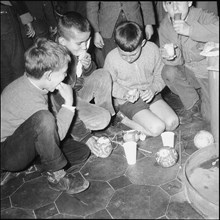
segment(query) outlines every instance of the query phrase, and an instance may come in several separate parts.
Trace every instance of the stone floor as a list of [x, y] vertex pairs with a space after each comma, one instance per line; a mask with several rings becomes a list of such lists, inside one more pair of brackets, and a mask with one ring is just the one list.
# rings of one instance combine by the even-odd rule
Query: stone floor
[[[83, 165], [79, 166], [74, 172], [79, 175], [83, 175], [86, 179], [90, 181], [90, 187], [84, 192], [74, 195], [69, 195], [64, 192], [58, 192], [49, 188], [45, 177], [39, 171], [24, 175], [20, 174], [1, 187], [1, 218], [12, 218], [16, 219], [23, 218], [52, 218], [93, 219], [120, 219], [118, 218], [137, 219], [205, 219], [205, 217], [194, 209], [189, 202], [185, 194], [183, 178], [183, 166], [187, 158], [198, 149], [193, 144], [194, 135], [200, 130], [205, 130], [210, 131], [210, 125], [203, 121], [195, 119], [192, 123], [180, 126], [174, 131], [177, 137], [181, 130], [182, 167], [179, 162], [170, 168], [163, 168], [156, 163], [155, 154], [162, 145], [161, 136], [148, 138], [144, 141], [138, 141], [138, 147], [153, 152], [148, 153], [138, 150], [136, 165], [128, 165], [121, 145], [122, 141], [122, 131], [127, 129], [120, 124], [112, 128], [115, 132], [109, 136], [114, 147], [112, 154], [108, 158], [102, 159], [91, 155], [87, 162]], [[166, 91], [164, 95], [165, 100], [177, 111], [182, 107], [178, 97]], [[174, 145], [178, 145], [179, 141], [176, 137]], [[106, 132], [97, 133], [97, 135], [107, 134]]]

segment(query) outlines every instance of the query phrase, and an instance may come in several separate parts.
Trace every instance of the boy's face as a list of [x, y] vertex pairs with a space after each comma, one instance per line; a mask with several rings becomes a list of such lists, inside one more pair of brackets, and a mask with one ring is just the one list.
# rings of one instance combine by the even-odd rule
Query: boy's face
[[181, 20], [185, 20], [188, 14], [189, 10], [189, 9], [192, 5], [192, 1], [164, 1], [163, 3], [163, 7], [164, 9], [169, 15], [172, 19], [173, 21], [174, 17], [175, 12], [176, 13], [180, 13], [182, 14], [181, 16]]
[[140, 46], [138, 46], [135, 50], [131, 52], [127, 52], [122, 50], [118, 47], [117, 46], [120, 56], [121, 56], [123, 60], [127, 61], [128, 63], [132, 63], [136, 61], [139, 57], [141, 53], [142, 48], [141, 44]]
[[74, 28], [72, 28], [69, 35], [69, 40], [65, 39], [67, 38], [60, 37], [59, 39], [59, 43], [66, 47], [73, 55], [78, 56], [84, 52], [87, 51], [90, 38], [90, 32], [81, 32], [77, 30]]
[[53, 92], [56, 88], [64, 79], [67, 75], [68, 64], [67, 64], [65, 65], [64, 65], [61, 69], [48, 72], [47, 73], [47, 84], [46, 89], [51, 92]]

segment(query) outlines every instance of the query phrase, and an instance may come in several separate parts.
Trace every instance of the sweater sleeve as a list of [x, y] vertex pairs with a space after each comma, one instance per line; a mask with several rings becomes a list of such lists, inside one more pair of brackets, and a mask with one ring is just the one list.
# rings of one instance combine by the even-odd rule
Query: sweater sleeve
[[85, 77], [86, 77], [92, 74], [93, 71], [97, 69], [97, 67], [94, 61], [91, 61], [91, 63], [88, 69], [85, 69], [83, 68], [82, 76]]
[[117, 81], [117, 71], [114, 67], [114, 66], [118, 66], [112, 63], [111, 62], [112, 59], [111, 59], [109, 55], [108, 54], [105, 60], [104, 67], [104, 69], [108, 70], [112, 78], [113, 84], [113, 89], [112, 93], [113, 97], [121, 99], [124, 99], [124, 95], [126, 94], [128, 90], [122, 87]]
[[165, 84], [161, 76], [161, 72], [163, 67], [164, 66], [162, 61], [161, 58], [159, 51], [159, 50], [155, 44], [154, 66], [154, 79], [152, 85], [151, 85], [155, 92], [155, 94], [156, 94], [162, 91], [162, 90], [165, 86]]
[[167, 60], [163, 58], [162, 59], [163, 63], [167, 65], [175, 66], [179, 65], [183, 65], [184, 61], [181, 49], [180, 35], [178, 39], [178, 35], [169, 29], [170, 28], [166, 26], [166, 22], [162, 21], [164, 22], [161, 22], [158, 32], [159, 34], [160, 47], [163, 48], [165, 44], [172, 43], [173, 43], [178, 46], [175, 50], [176, 52], [176, 57], [172, 60]]
[[74, 118], [74, 123], [72, 126], [71, 124], [73, 121], [74, 113], [63, 105], [64, 101], [62, 97], [59, 93], [54, 93], [49, 95], [50, 107], [50, 109], [55, 117], [56, 117], [57, 121], [59, 136], [61, 140], [65, 137], [70, 127], [71, 131], [71, 135], [75, 138], [74, 139], [78, 141], [82, 141], [86, 142], [91, 136], [91, 132], [90, 130], [86, 128], [85, 124], [77, 117], [76, 116], [76, 121]]
[[57, 122], [58, 131], [60, 139], [61, 140], [63, 140], [65, 137], [69, 129], [70, 125], [72, 122], [75, 112], [68, 108], [64, 106], [64, 100], [57, 90], [56, 93], [49, 93], [49, 97], [48, 95], [49, 101], [49, 108], [55, 117]]
[[196, 19], [193, 23], [190, 28], [190, 32], [189, 35], [192, 40], [200, 42], [214, 42], [218, 43], [219, 41], [219, 17], [217, 16], [213, 13], [209, 13], [203, 12], [200, 17], [198, 21]]

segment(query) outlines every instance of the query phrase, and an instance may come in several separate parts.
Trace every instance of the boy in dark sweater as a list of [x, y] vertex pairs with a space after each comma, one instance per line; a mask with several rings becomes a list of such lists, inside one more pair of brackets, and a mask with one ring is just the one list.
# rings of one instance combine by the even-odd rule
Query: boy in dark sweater
[[[89, 182], [79, 175], [73, 175], [65, 171], [67, 160], [62, 150], [71, 146], [73, 151], [74, 158], [72, 158], [74, 165], [83, 162], [89, 157], [90, 151], [86, 145], [73, 140], [72, 138], [68, 139], [66, 135], [75, 113], [75, 107], [73, 107], [73, 90], [70, 86], [62, 82], [68, 73], [66, 73], [70, 59], [69, 54], [63, 46], [51, 41], [44, 39], [39, 39], [25, 54], [25, 71], [24, 75], [14, 81], [5, 88], [1, 95], [1, 169], [5, 171], [16, 172], [26, 169], [38, 155], [41, 161], [42, 166], [45, 171], [50, 188], [60, 191], [65, 191], [69, 194], [78, 193], [88, 188]], [[54, 92], [54, 90], [58, 90], [64, 100], [64, 103], [55, 117], [49, 110], [48, 98], [48, 94]]]

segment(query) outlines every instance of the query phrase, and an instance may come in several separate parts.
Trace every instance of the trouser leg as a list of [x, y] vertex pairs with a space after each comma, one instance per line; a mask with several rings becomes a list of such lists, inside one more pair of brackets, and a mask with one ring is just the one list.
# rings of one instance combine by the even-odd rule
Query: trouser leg
[[183, 66], [171, 66], [165, 65], [162, 70], [162, 77], [166, 84], [170, 89], [171, 91], [179, 96], [186, 110], [192, 108], [195, 103], [199, 100], [199, 96], [196, 90], [197, 89], [199, 88], [199, 85], [194, 76], [193, 78], [193, 73], [191, 73]]
[[49, 111], [43, 110], [39, 111], [33, 115], [17, 128], [15, 132], [2, 143], [1, 144], [1, 168], [5, 170], [12, 171], [19, 171], [25, 169], [35, 158], [38, 154], [40, 157], [40, 159], [44, 169], [48, 171], [55, 171], [63, 168], [67, 163], [67, 161], [60, 148], [59, 149], [60, 142], [57, 129], [57, 126], [55, 122], [55, 119]]

